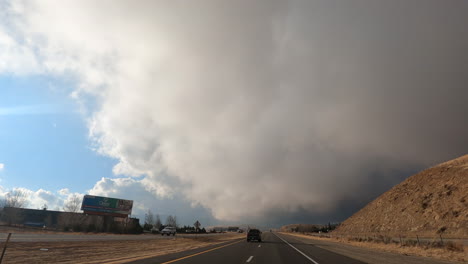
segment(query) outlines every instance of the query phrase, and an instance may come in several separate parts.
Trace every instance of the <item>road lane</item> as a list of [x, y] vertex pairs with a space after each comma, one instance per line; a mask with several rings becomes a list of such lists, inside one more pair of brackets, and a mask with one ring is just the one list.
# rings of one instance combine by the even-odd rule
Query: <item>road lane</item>
[[133, 262], [131, 263], [148, 264], [152, 263], [199, 264], [219, 263], [228, 264], [237, 264], [241, 263], [258, 264], [285, 264], [289, 263], [306, 264], [364, 264], [364, 263], [314, 246], [309, 244], [305, 244], [292, 238], [268, 232], [262, 234], [263, 243], [241, 241], [227, 245], [218, 249], [211, 250], [201, 249], [197, 251], [185, 252], [163, 256]]
[[321, 248], [317, 247], [310, 243], [305, 243], [302, 241], [296, 239], [295, 237], [282, 234], [277, 234], [273, 234], [282, 238], [302, 252], [312, 258], [316, 262], [320, 264], [335, 263], [358, 264], [366, 264], [358, 260], [329, 251]]
[[251, 263], [266, 263], [281, 264], [286, 263], [309, 264], [313, 264], [313, 263], [284, 242], [273, 233], [265, 232], [262, 236], [263, 241], [260, 248], [256, 248], [260, 249], [255, 257], [255, 262]]

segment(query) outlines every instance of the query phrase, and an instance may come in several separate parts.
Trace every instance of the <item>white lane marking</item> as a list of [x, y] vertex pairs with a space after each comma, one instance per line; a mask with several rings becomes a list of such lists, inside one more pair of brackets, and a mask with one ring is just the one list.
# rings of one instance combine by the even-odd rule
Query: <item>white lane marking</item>
[[274, 235], [281, 239], [284, 242], [290, 246], [305, 257], [306, 258], [315, 264], [320, 264], [314, 260], [298, 249], [282, 238], [278, 236], [278, 235], [274, 233]]
[[261, 246], [262, 245], [258, 245], [259, 249]]
[[250, 256], [247, 260], [246, 262], [248, 263], [249, 262], [253, 259], [253, 256]]

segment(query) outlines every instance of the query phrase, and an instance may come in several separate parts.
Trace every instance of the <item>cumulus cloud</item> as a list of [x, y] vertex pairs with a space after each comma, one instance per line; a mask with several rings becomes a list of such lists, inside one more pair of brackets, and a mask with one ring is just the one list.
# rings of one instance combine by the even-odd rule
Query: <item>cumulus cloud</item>
[[[114, 195], [106, 189], [109, 184], [117, 189], [148, 191], [154, 198], [186, 197], [192, 204], [207, 207], [216, 218], [227, 220], [257, 220], [284, 215], [325, 215], [339, 219], [342, 215], [335, 210], [346, 204], [356, 207], [397, 183], [410, 172], [463, 154], [468, 146], [466, 117], [467, 75], [466, 29], [468, 4], [464, 2], [416, 1], [375, 1], [326, 1], [221, 1], [171, 2], [143, 1], [130, 4], [123, 1], [73, 2], [42, 1], [38, 2], [3, 2], [5, 22], [0, 25], [0, 44], [12, 51], [0, 53], [6, 59], [0, 71], [39, 72], [46, 74], [71, 75], [78, 81], [73, 96], [85, 104], [90, 97], [94, 100], [87, 119], [96, 151], [119, 160], [113, 173], [125, 176], [143, 176], [143, 180], [127, 179], [102, 179], [93, 189], [94, 193]], [[7, 59], [11, 54], [31, 63], [32, 69], [19, 67], [24, 63]], [[253, 205], [259, 210], [245, 210]]]
[[5, 164], [1, 163], [0, 164], [0, 171], [1, 171], [5, 168]]

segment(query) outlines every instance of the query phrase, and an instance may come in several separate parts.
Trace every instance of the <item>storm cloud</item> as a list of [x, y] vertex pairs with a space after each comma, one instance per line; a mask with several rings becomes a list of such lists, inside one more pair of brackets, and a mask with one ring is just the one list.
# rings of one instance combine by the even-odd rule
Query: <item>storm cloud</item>
[[[144, 186], [157, 197], [184, 197], [196, 205], [204, 206], [219, 220], [279, 223], [284, 222], [342, 220], [356, 209], [419, 169], [465, 154], [468, 146], [468, 88], [468, 2], [464, 1], [322, 1], [140, 1], [20, 2], [0, 2], [4, 7], [0, 33], [0, 71], [21, 74], [51, 74], [70, 77], [78, 83], [72, 95], [82, 103], [84, 117], [88, 121], [91, 140], [96, 151], [119, 160], [113, 172], [122, 177], [144, 176]], [[22, 72], [18, 62], [29, 61]]]

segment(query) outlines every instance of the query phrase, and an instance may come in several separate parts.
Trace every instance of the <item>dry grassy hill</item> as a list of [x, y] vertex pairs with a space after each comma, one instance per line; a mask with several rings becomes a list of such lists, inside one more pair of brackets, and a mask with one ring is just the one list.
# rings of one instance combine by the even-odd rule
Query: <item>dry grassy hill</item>
[[359, 234], [411, 235], [428, 236], [433, 236], [442, 232], [445, 237], [451, 237], [468, 238], [468, 154], [456, 159], [443, 163], [412, 176], [379, 197], [345, 221], [334, 233]]

